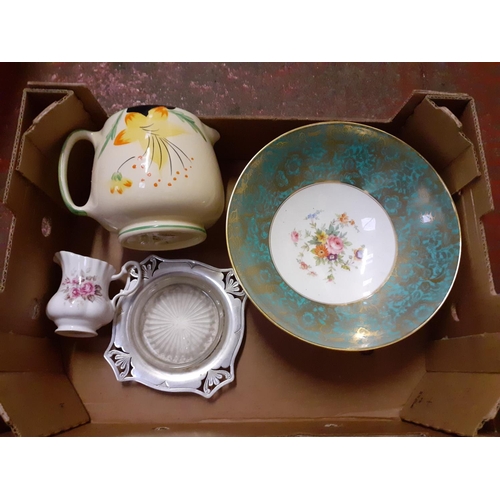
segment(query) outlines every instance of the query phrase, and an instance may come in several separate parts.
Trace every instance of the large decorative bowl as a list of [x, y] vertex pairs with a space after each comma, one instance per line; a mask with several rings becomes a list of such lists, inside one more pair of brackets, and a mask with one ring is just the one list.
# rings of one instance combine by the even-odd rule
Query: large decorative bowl
[[453, 201], [443, 181], [427, 161], [411, 147], [392, 135], [368, 126], [351, 123], [325, 122], [298, 128], [275, 139], [255, 155], [239, 177], [229, 203], [226, 229], [229, 254], [235, 272], [248, 297], [266, 317], [282, 329], [300, 339], [322, 347], [341, 350], [370, 350], [397, 342], [418, 330], [434, 316], [449, 294], [458, 269], [461, 251], [461, 237], [459, 221]]

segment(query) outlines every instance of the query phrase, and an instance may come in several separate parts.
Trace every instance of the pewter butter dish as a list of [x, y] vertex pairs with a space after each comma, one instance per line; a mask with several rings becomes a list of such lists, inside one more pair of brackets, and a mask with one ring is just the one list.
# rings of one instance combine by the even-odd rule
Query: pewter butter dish
[[217, 391], [235, 379], [235, 359], [241, 345], [244, 333], [244, 310], [246, 295], [231, 269], [220, 269], [192, 260], [168, 260], [153, 255], [141, 262], [143, 281], [133, 297], [124, 297], [120, 302], [114, 319], [111, 342], [103, 355], [112, 368], [118, 381], [135, 381], [157, 390], [167, 392], [190, 392], [209, 398]]

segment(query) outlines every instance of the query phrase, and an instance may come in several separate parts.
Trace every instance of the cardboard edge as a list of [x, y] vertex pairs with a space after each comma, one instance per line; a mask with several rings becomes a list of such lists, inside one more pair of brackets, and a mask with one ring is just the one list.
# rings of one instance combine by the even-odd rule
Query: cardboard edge
[[[426, 372], [415, 388], [400, 412], [401, 420], [455, 435], [467, 437], [475, 437], [486, 422], [494, 419], [500, 408], [500, 374], [451, 372]], [[468, 400], [474, 393], [474, 401]]]
[[[438, 426], [430, 424], [425, 421], [409, 417], [401, 416], [401, 420], [405, 422], [414, 424], [419, 426], [423, 428], [431, 429], [435, 431], [443, 433], [451, 437], [478, 437], [480, 434], [480, 432], [487, 423], [495, 418], [498, 413], [500, 409], [500, 399], [495, 409], [492, 410], [491, 414], [485, 416], [478, 424], [474, 429], [472, 433], [464, 433], [456, 430], [448, 429], [444, 429]], [[498, 437], [498, 433], [494, 432], [495, 433], [490, 434], [490, 437]]]
[[433, 372], [485, 373], [500, 373], [500, 333], [484, 333], [480, 334], [451, 338], [446, 338], [434, 341], [429, 344], [426, 351], [426, 372]]
[[16, 128], [12, 152], [8, 171], [5, 185], [1, 202], [8, 208], [7, 201], [10, 189], [11, 182], [14, 168], [12, 167], [17, 163], [17, 159], [19, 155], [19, 145], [21, 136], [21, 132], [26, 105], [27, 95], [27, 89], [24, 89], [22, 95], [19, 113]]
[[414, 90], [406, 99], [395, 113], [391, 116], [381, 119], [368, 119], [365, 117], [339, 117], [332, 120], [321, 116], [315, 117], [300, 115], [293, 115], [284, 117], [280, 117], [269, 115], [249, 116], [245, 115], [199, 115], [199, 119], [213, 121], [221, 119], [225, 120], [229, 119], [239, 121], [249, 120], [256, 121], [262, 120], [265, 121], [309, 121], [313, 123], [325, 121], [347, 121], [355, 123], [378, 124], [388, 125], [394, 122], [402, 112], [407, 105], [413, 100], [422, 100], [427, 97], [433, 99], [444, 99], [464, 101], [468, 101], [472, 99], [470, 95], [463, 93], [442, 92], [433, 90]]
[[108, 115], [97, 99], [93, 94], [87, 85], [80, 83], [45, 82], [30, 81], [26, 83], [29, 88], [43, 91], [58, 90], [71, 90], [82, 103], [86, 111], [98, 121], [102, 122], [102, 126], [107, 119]]
[[[67, 375], [63, 373], [23, 372], [6, 372], [0, 374], [0, 416], [17, 436], [51, 436], [90, 422], [90, 417], [79, 395]], [[30, 413], [25, 412], [28, 403], [33, 406]], [[19, 395], [19, 390], [23, 390], [23, 396]], [[56, 418], [54, 419], [54, 409], [56, 409]]]
[[474, 152], [477, 148], [479, 156], [479, 162], [481, 173], [484, 179], [484, 186], [487, 192], [489, 204], [489, 211], [479, 214], [480, 218], [488, 213], [494, 211], [495, 207], [491, 187], [491, 183], [482, 139], [481, 128], [479, 122], [479, 118], [474, 98], [470, 98], [470, 104], [474, 127], [476, 134]]
[[471, 98], [467, 93], [456, 93], [431, 90], [416, 89], [412, 91], [408, 98], [402, 103], [400, 107], [389, 120], [390, 123], [393, 123], [399, 127], [410, 117], [414, 110], [426, 97], [432, 99], [454, 100], [461, 101], [469, 101]]
[[10, 418], [8, 414], [1, 403], [0, 404], [0, 417], [11, 430], [13, 435], [16, 436], [21, 436], [21, 435], [17, 428]]
[[14, 238], [15, 229], [16, 223], [16, 216], [12, 213], [7, 205], [3, 205], [10, 211], [11, 215], [11, 221], [7, 237], [6, 245], [5, 250], [5, 255], [2, 270], [0, 277], [0, 294], [4, 292], [7, 280], [11, 250]]
[[[490, 254], [488, 246], [486, 233], [482, 219], [481, 215], [477, 220], [477, 227], [478, 227], [483, 251], [484, 259], [485, 270], [487, 274], [489, 286], [489, 291], [491, 295], [495, 297], [500, 301], [500, 296], [497, 291], [495, 286], [495, 282], [493, 277], [493, 273], [491, 265]], [[491, 211], [495, 210], [492, 207]], [[488, 185], [489, 187], [489, 180]]]
[[11, 189], [15, 173], [16, 172], [33, 185], [40, 189], [22, 169], [22, 159], [26, 149], [32, 148], [42, 155], [44, 155], [35, 144], [32, 139], [31, 134], [36, 128], [45, 115], [49, 113], [53, 109], [66, 101], [71, 97], [72, 93], [68, 92], [61, 95], [61, 98], [54, 101], [40, 112], [32, 121], [30, 125], [26, 129], [20, 136], [19, 141], [15, 144], [17, 145], [16, 160], [11, 165], [9, 169], [9, 174], [5, 190], [5, 198], [4, 203], [14, 214], [16, 211], [15, 202], [12, 198], [11, 193]]
[[[473, 142], [463, 131], [463, 126], [458, 116], [453, 113], [447, 106], [438, 105], [436, 101], [427, 95], [414, 107], [413, 111], [401, 125], [398, 136], [428, 161], [445, 184], [452, 195], [463, 190], [481, 176], [477, 155], [474, 150]], [[464, 163], [468, 168], [462, 168], [458, 173], [454, 171], [460, 159], [468, 153], [472, 155], [472, 161]], [[438, 143], [435, 138], [438, 131], [444, 136]]]
[[[269, 421], [220, 421], [185, 424], [158, 423], [142, 424], [123, 423], [119, 424], [90, 422], [77, 428], [59, 433], [56, 437], [88, 437], [92, 436], [107, 437], [217, 437], [225, 436], [240, 437], [334, 437], [342, 436], [347, 437], [359, 436], [372, 437], [426, 437], [447, 436], [442, 431], [432, 430], [396, 419], [368, 418], [336, 418], [330, 419], [323, 418], [319, 419], [300, 419], [292, 420], [280, 419]], [[267, 426], [267, 433], [261, 430], [263, 425]], [[366, 430], [359, 433], [360, 429]]]
[[[9, 167], [9, 168], [1, 202], [5, 206], [11, 210], [9, 202], [10, 189], [14, 172], [18, 170], [17, 165], [22, 152], [22, 140], [25, 134], [33, 125], [34, 120], [26, 126], [26, 130], [23, 130], [23, 126], [25, 115], [28, 96], [33, 89], [25, 88], [22, 95], [20, 108], [16, 127], [16, 131], [13, 146]], [[63, 98], [69, 95], [69, 91], [59, 90], [54, 94], [59, 94]], [[60, 101], [57, 98], [54, 102]]]

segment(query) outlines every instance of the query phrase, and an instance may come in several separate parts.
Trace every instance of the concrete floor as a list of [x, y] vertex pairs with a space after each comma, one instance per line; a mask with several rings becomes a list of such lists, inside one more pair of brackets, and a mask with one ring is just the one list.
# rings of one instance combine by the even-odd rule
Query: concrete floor
[[[108, 113], [139, 103], [156, 103], [177, 105], [199, 115], [228, 116], [244, 115], [356, 120], [382, 120], [392, 117], [414, 89], [460, 92], [470, 94], [476, 101], [496, 206], [500, 208], [500, 91], [500, 64], [496, 63], [37, 63], [0, 63], [0, 188], [2, 188], [10, 157], [22, 90], [27, 81], [83, 82], [89, 87]], [[500, 209], [484, 218], [495, 282], [500, 290]], [[2, 215], [0, 209], [0, 229]]]

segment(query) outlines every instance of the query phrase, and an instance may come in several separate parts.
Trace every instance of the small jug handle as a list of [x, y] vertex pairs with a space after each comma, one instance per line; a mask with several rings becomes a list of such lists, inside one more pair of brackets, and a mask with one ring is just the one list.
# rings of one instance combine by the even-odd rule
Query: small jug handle
[[135, 268], [137, 271], [137, 276], [136, 285], [131, 288], [127, 288], [130, 282], [130, 276], [128, 277], [127, 282], [125, 288], [120, 291], [117, 295], [115, 295], [111, 301], [113, 308], [116, 309], [117, 304], [120, 298], [128, 296], [134, 293], [139, 287], [142, 280], [142, 271], [141, 267], [139, 263], [135, 261], [127, 261], [122, 267], [119, 273], [111, 277], [111, 281], [113, 281], [121, 278], [130, 273], [129, 268]]
[[89, 202], [81, 207], [77, 206], [73, 201], [70, 194], [67, 180], [68, 162], [71, 151], [74, 145], [81, 140], [87, 140], [91, 142], [95, 148], [94, 135], [92, 132], [85, 130], [75, 130], [69, 135], [64, 143], [59, 159], [58, 172], [58, 177], [60, 190], [64, 203], [71, 212], [77, 215], [87, 216]]

